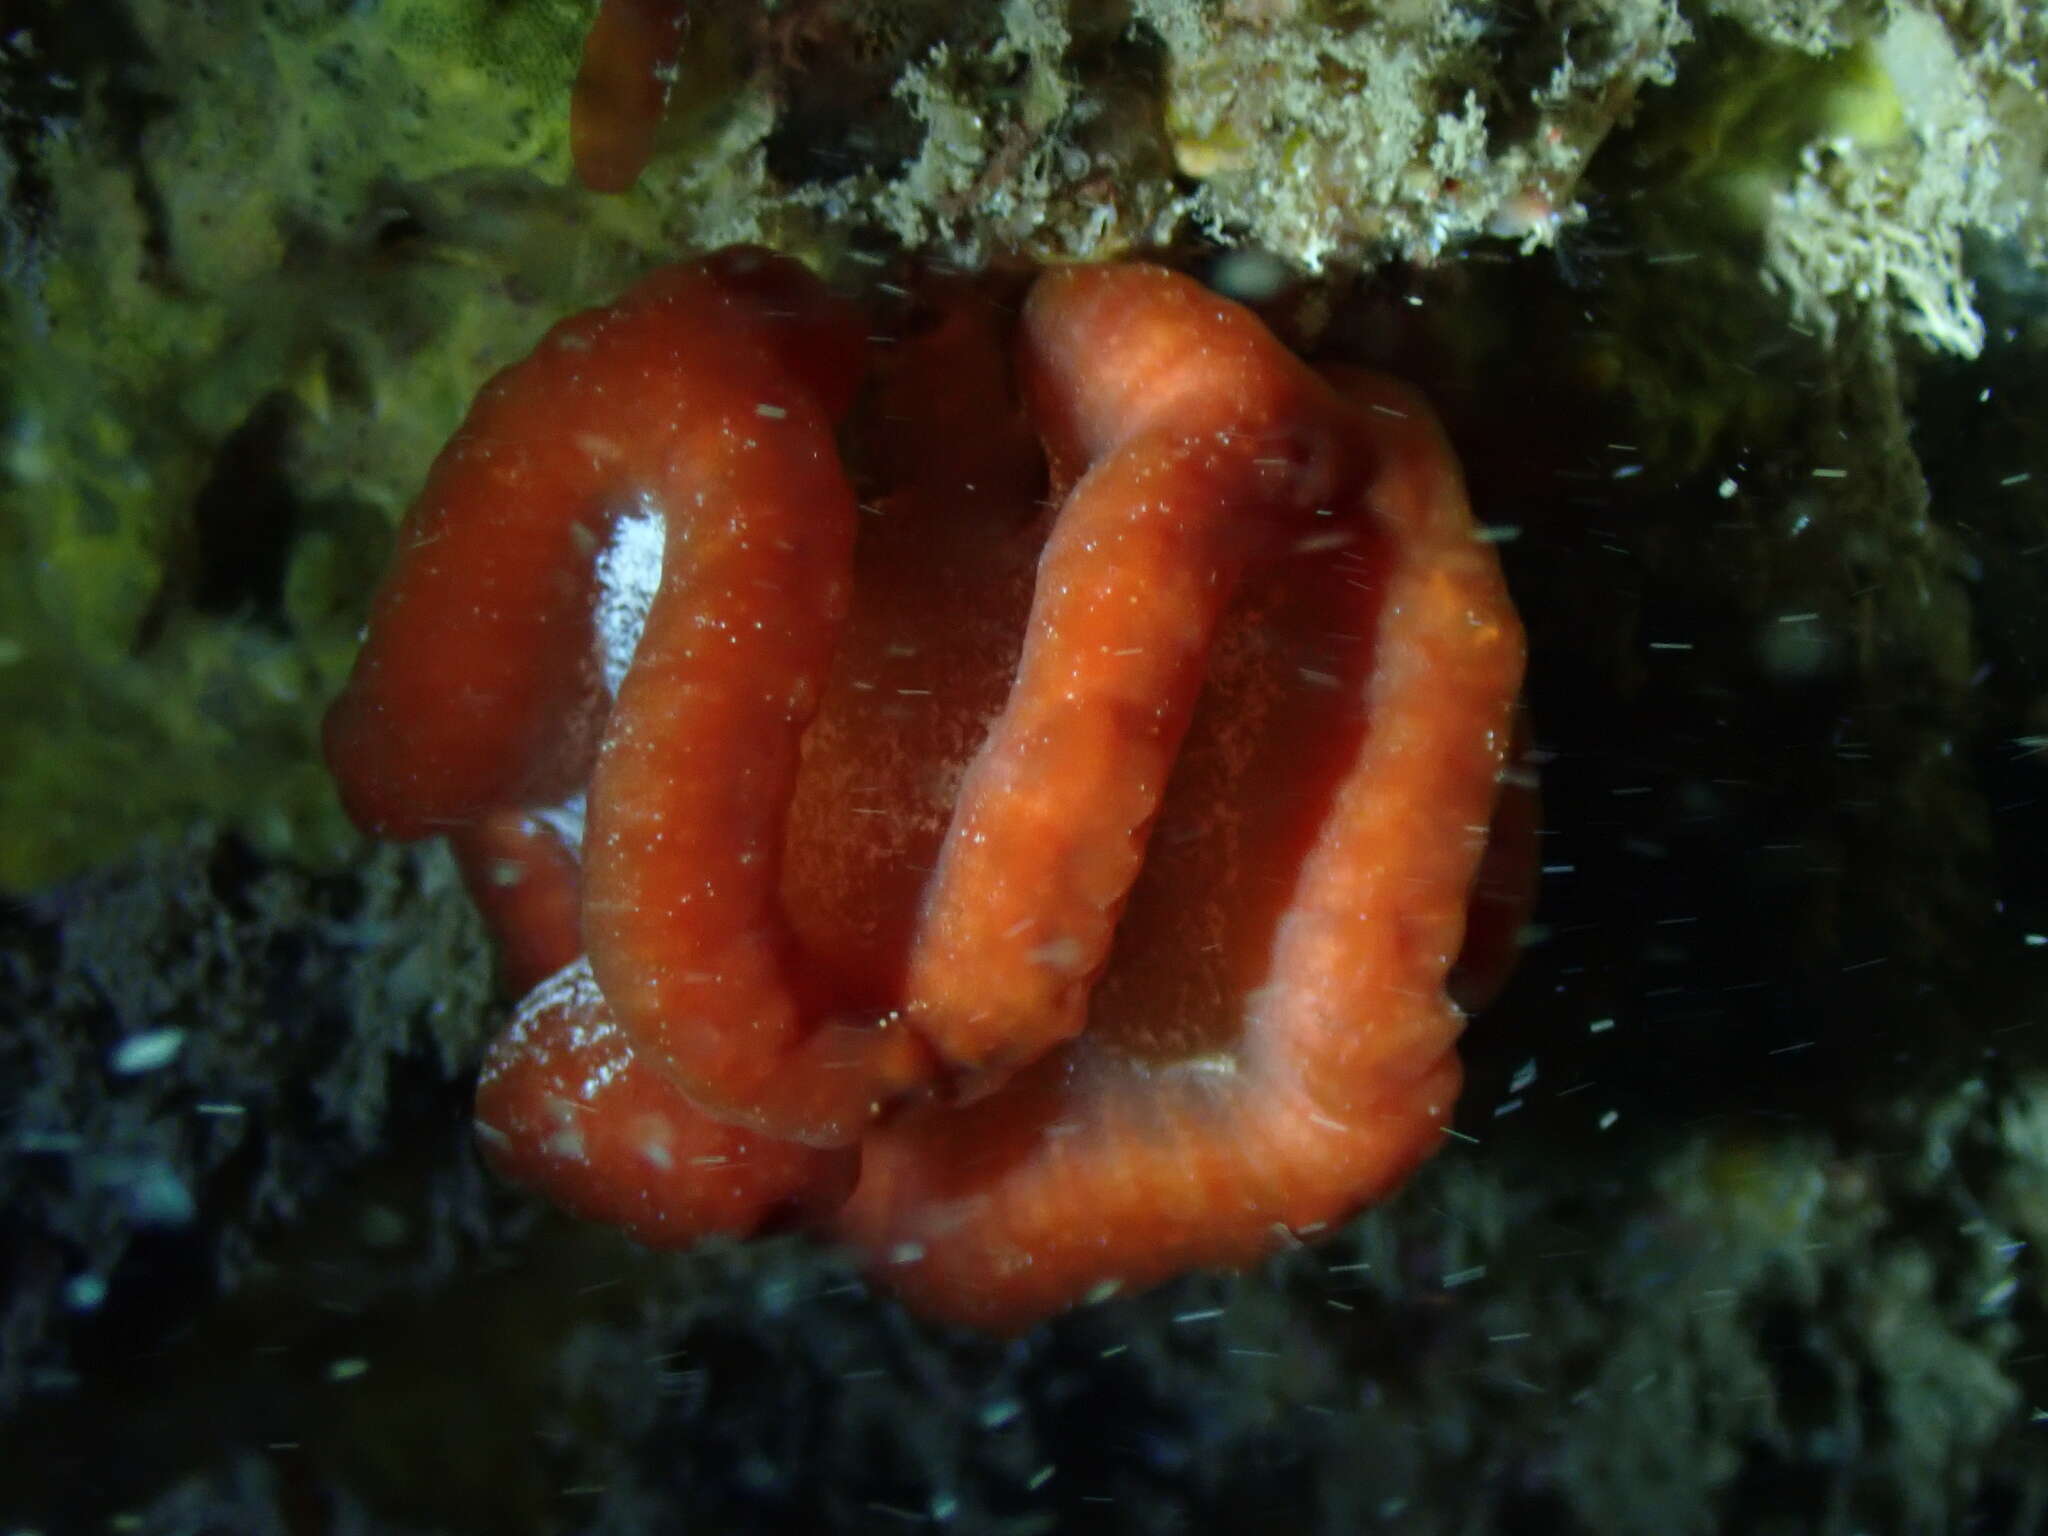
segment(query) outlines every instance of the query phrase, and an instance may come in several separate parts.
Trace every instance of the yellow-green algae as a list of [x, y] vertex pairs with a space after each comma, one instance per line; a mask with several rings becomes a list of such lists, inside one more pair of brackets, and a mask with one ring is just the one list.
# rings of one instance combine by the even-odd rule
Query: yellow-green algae
[[[0, 319], [0, 709], [0, 888], [33, 888], [116, 853], [139, 836], [206, 819], [231, 825], [267, 849], [328, 858], [347, 837], [314, 746], [318, 713], [344, 673], [388, 529], [484, 375], [520, 354], [547, 322], [621, 280], [620, 209], [567, 226], [529, 173], [565, 162], [564, 93], [585, 7], [415, 0], [381, 8], [242, 5], [232, 18], [148, 0], [128, 12], [150, 57], [144, 90], [110, 72], [83, 80], [79, 121], [54, 126], [31, 150], [50, 192]], [[205, 495], [246, 496], [233, 471], [238, 436], [265, 415], [280, 420], [270, 506], [227, 508], [226, 537], [201, 525]], [[237, 543], [275, 538], [287, 558], [270, 591], [219, 594], [204, 561], [234, 563]]]

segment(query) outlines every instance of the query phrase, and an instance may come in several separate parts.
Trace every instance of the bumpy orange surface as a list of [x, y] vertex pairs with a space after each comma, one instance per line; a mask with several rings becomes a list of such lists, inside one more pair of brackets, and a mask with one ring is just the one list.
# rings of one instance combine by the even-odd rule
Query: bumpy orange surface
[[[1448, 999], [1510, 735], [1523, 654], [1520, 629], [1427, 407], [1387, 379], [1306, 368], [1243, 309], [1160, 267], [1072, 267], [1040, 278], [1019, 312], [996, 284], [933, 285], [913, 326], [861, 363], [866, 326], [792, 262], [735, 250], [654, 276], [612, 309], [569, 322], [487, 390], [409, 518], [356, 674], [329, 720], [329, 755], [356, 818], [384, 836], [449, 832], [526, 1000], [484, 1068], [477, 1119], [495, 1161], [572, 1209], [664, 1243], [796, 1218], [836, 1231], [923, 1311], [1002, 1328], [1197, 1264], [1242, 1262], [1382, 1195], [1434, 1149], [1457, 1090], [1459, 1012]], [[1527, 837], [1491, 882], [1487, 971], [1526, 892]]]

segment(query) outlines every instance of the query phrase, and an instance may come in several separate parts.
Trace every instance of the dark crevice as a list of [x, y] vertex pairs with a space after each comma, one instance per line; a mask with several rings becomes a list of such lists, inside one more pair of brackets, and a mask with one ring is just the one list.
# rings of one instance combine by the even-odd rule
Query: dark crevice
[[247, 420], [221, 443], [208, 478], [195, 499], [192, 516], [193, 537], [192, 604], [202, 612], [219, 616], [243, 616], [281, 633], [286, 629], [283, 596], [285, 576], [302, 513], [286, 468], [297, 427], [298, 406], [285, 395], [271, 395], [258, 404]]

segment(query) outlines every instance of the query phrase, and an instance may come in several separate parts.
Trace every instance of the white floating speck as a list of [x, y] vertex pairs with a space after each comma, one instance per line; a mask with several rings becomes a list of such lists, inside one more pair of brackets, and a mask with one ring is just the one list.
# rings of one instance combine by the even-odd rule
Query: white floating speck
[[168, 1065], [179, 1055], [185, 1040], [185, 1030], [174, 1027], [166, 1027], [130, 1036], [115, 1047], [110, 1064], [112, 1072], [122, 1075], [136, 1075], [158, 1070]]

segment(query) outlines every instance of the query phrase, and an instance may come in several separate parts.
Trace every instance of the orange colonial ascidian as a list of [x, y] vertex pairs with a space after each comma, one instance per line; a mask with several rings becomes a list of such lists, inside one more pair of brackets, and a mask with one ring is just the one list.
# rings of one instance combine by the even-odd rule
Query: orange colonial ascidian
[[870, 324], [793, 260], [736, 248], [655, 273], [612, 307], [568, 320], [484, 391], [405, 522], [353, 676], [327, 721], [327, 752], [353, 818], [380, 837], [449, 836], [524, 1000], [483, 1066], [476, 1111], [485, 1151], [508, 1176], [653, 1245], [800, 1222], [850, 1244], [920, 1312], [1003, 1329], [1198, 1265], [1242, 1264], [1382, 1197], [1439, 1144], [1458, 1089], [1461, 1013], [1504, 974], [1530, 890], [1533, 800], [1501, 793], [1524, 660], [1521, 629], [1439, 428], [1415, 394], [1375, 374], [1305, 366], [1248, 311], [1160, 265], [1069, 266], [1035, 280], [929, 280], [898, 335], [869, 339]]

